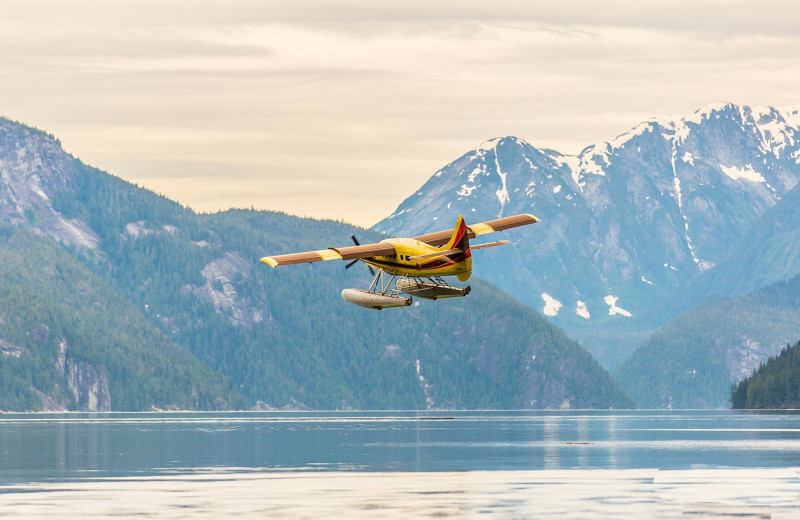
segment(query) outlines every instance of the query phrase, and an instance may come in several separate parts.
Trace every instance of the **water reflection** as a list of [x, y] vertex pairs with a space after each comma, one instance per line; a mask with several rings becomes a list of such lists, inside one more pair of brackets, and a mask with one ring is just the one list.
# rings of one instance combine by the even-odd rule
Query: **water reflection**
[[168, 518], [216, 518], [236, 516], [246, 518], [327, 518], [331, 517], [374, 518], [470, 517], [487, 514], [504, 518], [606, 519], [631, 518], [732, 518], [797, 518], [797, 504], [730, 504], [661, 500], [657, 493], [664, 490], [653, 485], [653, 471], [641, 469], [615, 470], [561, 470], [445, 472], [388, 472], [248, 471], [240, 468], [228, 470], [194, 468], [190, 473], [132, 478], [84, 479], [67, 483], [31, 484], [3, 490], [0, 494], [0, 515], [27, 518], [40, 518], [55, 514], [86, 518], [97, 517], [134, 516]]
[[[773, 518], [798, 517], [795, 467], [800, 467], [800, 415], [793, 413], [770, 414], [721, 411], [681, 412], [570, 412], [433, 412], [65, 414], [2, 415], [0, 423], [0, 515], [37, 517], [55, 509], [60, 500], [70, 504], [70, 516], [156, 515], [164, 517], [201, 516], [212, 518], [226, 508], [247, 515], [302, 517], [332, 516], [470, 516], [487, 513], [510, 517], [586, 518], [589, 511], [592, 517], [673, 518], [728, 514], [731, 507], [759, 519], [767, 505]], [[781, 478], [761, 487], [754, 481], [734, 485], [720, 473], [697, 476], [690, 484], [696, 495], [675, 501], [675, 483], [664, 479], [681, 471], [725, 471], [729, 468], [765, 479], [768, 471], [783, 471]], [[714, 485], [744, 498], [739, 503], [713, 502]], [[763, 501], [768, 490], [786, 491], [781, 501]]]

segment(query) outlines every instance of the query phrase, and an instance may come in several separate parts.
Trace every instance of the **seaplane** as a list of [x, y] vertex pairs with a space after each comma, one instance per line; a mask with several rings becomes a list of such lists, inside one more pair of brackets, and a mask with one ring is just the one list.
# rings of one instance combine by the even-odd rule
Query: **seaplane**
[[458, 216], [454, 229], [407, 238], [388, 238], [376, 243], [362, 245], [352, 235], [353, 246], [337, 247], [305, 252], [263, 257], [260, 261], [272, 267], [332, 260], [350, 261], [344, 267], [349, 268], [360, 261], [366, 264], [374, 277], [368, 289], [343, 289], [342, 296], [347, 302], [363, 307], [378, 310], [412, 305], [413, 297], [433, 300], [467, 296], [470, 292], [470, 286], [458, 287], [448, 284], [442, 277], [454, 276], [461, 282], [465, 282], [470, 278], [472, 270], [472, 251], [508, 244], [510, 240], [505, 240], [471, 245], [470, 240], [482, 235], [536, 223], [540, 220], [529, 214], [521, 214], [479, 223], [467, 225], [462, 215]]

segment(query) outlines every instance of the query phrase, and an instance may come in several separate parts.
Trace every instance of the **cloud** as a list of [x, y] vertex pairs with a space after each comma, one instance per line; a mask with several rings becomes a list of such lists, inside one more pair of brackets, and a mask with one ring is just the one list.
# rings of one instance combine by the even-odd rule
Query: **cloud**
[[368, 226], [381, 218], [436, 170], [485, 138], [516, 134], [535, 144], [573, 153], [598, 140], [610, 139], [648, 117], [688, 113], [710, 101], [725, 100], [748, 104], [798, 105], [800, 37], [795, 27], [800, 9], [794, 2], [702, 1], [525, 3], [502, 1], [488, 3], [438, 2], [389, 4], [372, 2], [296, 3], [238, 0], [231, 2], [142, 2], [114, 5], [96, 1], [78, 0], [67, 5], [59, 2], [11, 2], [0, 25], [4, 40], [0, 55], [2, 112], [59, 135], [67, 149], [89, 162], [203, 210], [252, 205], [306, 215], [344, 218]]

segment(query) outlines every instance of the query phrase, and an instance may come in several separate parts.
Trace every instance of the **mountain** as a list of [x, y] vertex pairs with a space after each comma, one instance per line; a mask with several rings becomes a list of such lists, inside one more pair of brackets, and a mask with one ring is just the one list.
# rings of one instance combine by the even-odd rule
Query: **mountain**
[[58, 410], [138, 410], [167, 407], [212, 409], [242, 406], [243, 401], [222, 376], [193, 356], [141, 313], [133, 303], [122, 297], [98, 276], [52, 241], [22, 228], [3, 226], [0, 230], [0, 345], [0, 409], [25, 410], [35, 409]]
[[731, 385], [750, 374], [769, 358], [778, 354], [784, 346], [800, 339], [800, 275], [789, 280], [779, 282], [740, 297], [711, 297], [696, 307], [678, 316], [655, 332], [615, 373], [616, 380], [641, 408], [705, 408], [727, 406]]
[[535, 147], [515, 136], [488, 140], [441, 169], [373, 230], [390, 235], [421, 233], [449, 226], [460, 212], [471, 222], [524, 212], [542, 218], [542, 223], [513, 233], [511, 247], [482, 253], [475, 272], [544, 314], [593, 352], [605, 367], [614, 367], [629, 355], [652, 331], [685, 308], [673, 303], [697, 277], [725, 261], [758, 220], [799, 182], [800, 176], [800, 108], [747, 107], [728, 103], [709, 105], [684, 118], [646, 121], [613, 139], [587, 147], [577, 157]]
[[731, 391], [731, 404], [734, 409], [777, 409], [782, 408], [797, 409], [800, 405], [800, 341], [791, 346], [787, 345], [778, 355], [770, 358], [763, 364], [750, 376], [744, 379], [734, 386]]
[[368, 285], [367, 272], [332, 262], [273, 270], [257, 263], [261, 256], [347, 243], [353, 233], [365, 240], [379, 239], [376, 234], [341, 223], [303, 219], [272, 212], [233, 210], [215, 214], [198, 214], [171, 201], [87, 165], [65, 153], [54, 137], [17, 123], [0, 119], [0, 260], [0, 295], [7, 304], [0, 308], [0, 409], [144, 410], [149, 409], [289, 408], [298, 409], [628, 407], [631, 402], [589, 353], [534, 311], [477, 279], [469, 298], [422, 304], [403, 310], [374, 312], [349, 305], [339, 297], [342, 287]]
[[768, 210], [733, 248], [727, 259], [716, 268], [698, 277], [689, 287], [685, 296], [689, 301], [701, 299], [703, 295], [713, 291], [718, 294], [734, 296], [743, 294], [780, 280], [790, 278], [800, 272], [800, 250], [797, 246], [800, 242], [800, 185], [785, 195], [776, 205]]

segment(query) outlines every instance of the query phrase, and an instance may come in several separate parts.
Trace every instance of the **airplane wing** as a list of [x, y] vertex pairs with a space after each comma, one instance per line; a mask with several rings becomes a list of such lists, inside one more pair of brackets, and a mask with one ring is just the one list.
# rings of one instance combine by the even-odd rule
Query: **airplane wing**
[[391, 255], [397, 253], [393, 245], [382, 243], [374, 243], [355, 246], [342, 247], [282, 255], [263, 257], [260, 261], [274, 268], [279, 265], [289, 265], [314, 262], [328, 260], [352, 260], [370, 257]]
[[[272, 267], [280, 265], [289, 265], [329, 260], [352, 260], [371, 257], [393, 255], [396, 251], [393, 245], [385, 243], [376, 243], [334, 248], [282, 255], [263, 257], [260, 261]], [[537, 218], [529, 214], [521, 214], [467, 226], [468, 237], [472, 239], [476, 236], [539, 222]], [[413, 238], [436, 247], [446, 244], [453, 235], [453, 229], [419, 236]], [[482, 246], [500, 245], [498, 243], [493, 243]], [[435, 254], [440, 257], [441, 252]]]
[[[472, 239], [480, 235], [500, 231], [526, 225], [533, 224], [541, 220], [530, 214], [520, 214], [489, 221], [468, 225], [468, 238]], [[453, 230], [447, 230], [414, 237], [412, 238], [429, 244], [436, 247], [446, 244], [453, 234]]]

